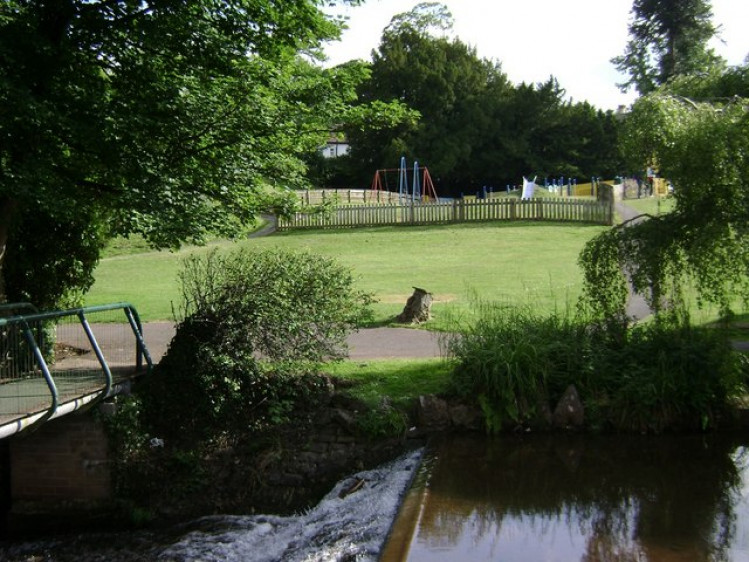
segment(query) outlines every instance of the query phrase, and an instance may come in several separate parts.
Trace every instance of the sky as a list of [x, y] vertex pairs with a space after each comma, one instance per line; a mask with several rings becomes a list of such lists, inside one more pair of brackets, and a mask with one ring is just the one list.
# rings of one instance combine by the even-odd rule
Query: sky
[[[624, 81], [626, 77], [617, 72], [610, 59], [623, 54], [628, 38], [628, 25], [631, 19], [632, 0], [442, 0], [454, 17], [453, 36], [476, 48], [478, 56], [500, 62], [504, 72], [513, 83], [543, 83], [553, 74], [569, 98], [576, 102], [587, 101], [599, 109], [608, 110], [631, 104], [637, 96], [635, 92], [621, 93], [616, 84]], [[368, 0], [358, 7], [340, 7], [330, 12], [348, 17], [348, 29], [343, 32], [341, 41], [328, 44], [325, 49], [329, 65], [336, 65], [352, 59], [371, 60], [371, 51], [378, 47], [382, 32], [395, 14], [410, 11], [420, 0]], [[710, 43], [717, 53], [733, 65], [742, 64], [749, 53], [749, 0], [712, 0], [713, 24], [720, 26], [720, 39]]]

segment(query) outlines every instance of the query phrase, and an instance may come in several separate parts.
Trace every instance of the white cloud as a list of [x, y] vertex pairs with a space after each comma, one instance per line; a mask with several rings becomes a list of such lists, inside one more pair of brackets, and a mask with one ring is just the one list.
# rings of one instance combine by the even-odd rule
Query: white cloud
[[[623, 53], [627, 40], [632, 0], [570, 0], [563, 2], [556, 0], [444, 0], [455, 18], [454, 32], [464, 42], [476, 47], [479, 56], [501, 62], [503, 70], [513, 82], [543, 82], [553, 75], [571, 98], [577, 101], [585, 100], [602, 109], [614, 109], [621, 104], [629, 104], [635, 98], [635, 93], [622, 94], [615, 85], [625, 78], [617, 73], [609, 59]], [[419, 2], [415, 0], [368, 0], [363, 6], [340, 8], [335, 12], [348, 17], [350, 29], [344, 32], [342, 40], [325, 48], [331, 65], [357, 58], [369, 60], [371, 51], [378, 47], [382, 31], [395, 14], [408, 11]], [[749, 53], [749, 35], [746, 31], [746, 24], [749, 20], [749, 2], [734, 0], [713, 0], [714, 23], [720, 25], [723, 42], [715, 41], [712, 47], [731, 64], [740, 64]]]

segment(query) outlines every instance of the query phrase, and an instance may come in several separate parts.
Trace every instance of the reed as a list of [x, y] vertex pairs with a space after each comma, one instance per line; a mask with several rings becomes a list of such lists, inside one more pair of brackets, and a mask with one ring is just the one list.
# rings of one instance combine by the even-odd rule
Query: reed
[[484, 411], [488, 431], [493, 433], [507, 428], [542, 426], [549, 422], [544, 418], [569, 385], [575, 385], [583, 401], [587, 428], [659, 432], [669, 429], [706, 429], [726, 423], [737, 400], [746, 394], [749, 369], [748, 357], [732, 351], [727, 331], [693, 326], [682, 316], [665, 317], [643, 325], [595, 326], [569, 309], [541, 314], [526, 307], [517, 307], [488, 302], [476, 302], [475, 321], [454, 324], [454, 335], [446, 337], [446, 350], [457, 360], [451, 379], [452, 390], [464, 398], [474, 400]]

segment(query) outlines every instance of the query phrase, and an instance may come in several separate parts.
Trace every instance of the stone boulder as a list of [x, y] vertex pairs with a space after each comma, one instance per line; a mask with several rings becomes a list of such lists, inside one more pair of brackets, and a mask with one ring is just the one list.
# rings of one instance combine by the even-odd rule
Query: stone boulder
[[450, 414], [448, 405], [446, 401], [434, 395], [423, 395], [419, 397], [417, 408], [417, 417], [419, 429], [424, 432], [428, 433], [444, 431], [450, 427]]
[[577, 391], [575, 385], [570, 385], [565, 391], [558, 403], [552, 415], [552, 423], [555, 428], [566, 429], [577, 429], [582, 427], [584, 423], [584, 408]]
[[449, 407], [449, 413], [450, 421], [453, 427], [458, 430], [475, 431], [480, 430], [484, 427], [483, 414], [479, 408], [463, 404], [456, 404]]

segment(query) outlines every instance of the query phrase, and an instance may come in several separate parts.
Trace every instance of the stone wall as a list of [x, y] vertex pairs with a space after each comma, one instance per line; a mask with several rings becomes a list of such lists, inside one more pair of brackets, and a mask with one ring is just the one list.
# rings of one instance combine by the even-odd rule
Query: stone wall
[[99, 421], [90, 412], [66, 416], [35, 429], [20, 433], [10, 439], [10, 487], [13, 500], [45, 501], [50, 500], [77, 500], [86, 501], [107, 499], [112, 495], [109, 465], [107, 437]]

